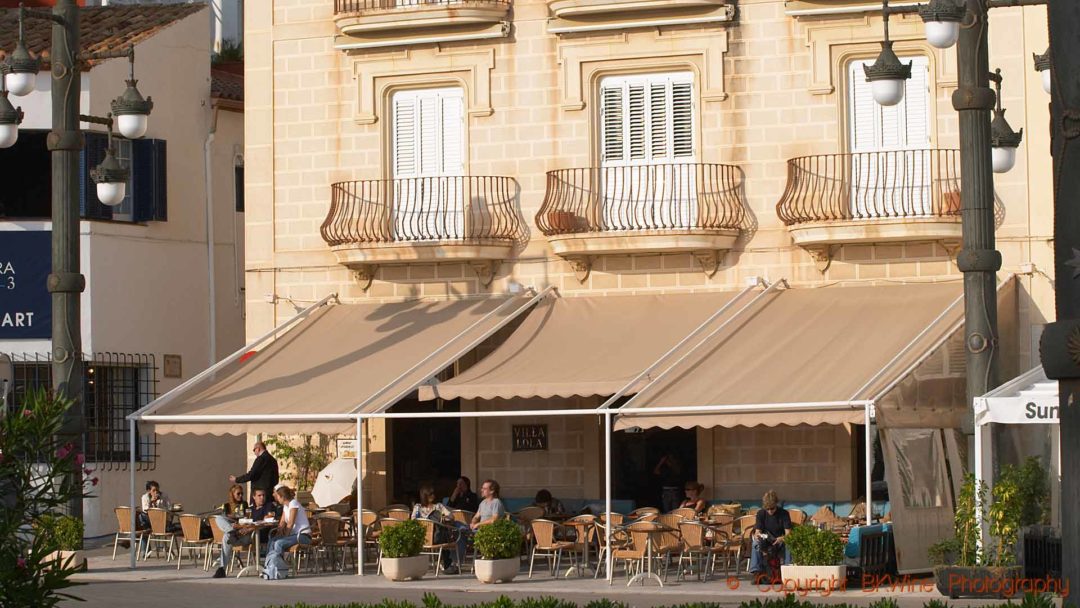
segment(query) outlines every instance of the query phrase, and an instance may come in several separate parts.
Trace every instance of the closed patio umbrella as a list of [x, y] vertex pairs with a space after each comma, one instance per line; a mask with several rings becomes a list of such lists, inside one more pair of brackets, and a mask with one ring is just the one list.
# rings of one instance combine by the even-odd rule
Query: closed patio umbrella
[[318, 506], [324, 507], [341, 502], [343, 498], [348, 497], [351, 493], [356, 481], [355, 459], [336, 459], [319, 472], [317, 479], [312, 490], [312, 498]]

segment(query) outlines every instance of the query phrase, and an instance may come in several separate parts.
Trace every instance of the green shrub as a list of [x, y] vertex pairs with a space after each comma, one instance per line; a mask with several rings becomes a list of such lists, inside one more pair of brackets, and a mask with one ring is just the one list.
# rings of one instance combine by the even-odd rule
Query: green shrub
[[872, 602], [869, 604], [869, 608], [899, 608], [899, 604], [895, 599], [891, 598], [883, 598]]
[[483, 559], [506, 559], [519, 557], [523, 540], [523, 534], [517, 524], [509, 520], [501, 519], [480, 527], [474, 535], [474, 546], [479, 557]]
[[383, 529], [379, 537], [379, 544], [384, 557], [395, 558], [413, 557], [419, 555], [424, 543], [426, 531], [422, 525], [416, 520], [408, 520]]
[[830, 530], [819, 529], [812, 525], [795, 526], [783, 539], [790, 551], [793, 563], [802, 566], [831, 566], [840, 563], [843, 558], [844, 545], [839, 535]]
[[949, 604], [945, 601], [941, 600], [933, 599], [924, 604], [924, 608], [950, 608]]
[[998, 566], [1009, 566], [1015, 563], [1016, 547], [1021, 529], [1026, 526], [1042, 523], [1049, 496], [1048, 484], [1045, 473], [1038, 458], [1031, 457], [1021, 466], [1005, 465], [991, 491], [992, 500], [986, 514], [990, 534], [996, 543], [985, 559], [988, 564]]
[[38, 517], [35, 528], [42, 536], [47, 546], [59, 551], [74, 551], [81, 550], [84, 533], [84, 523], [80, 519], [65, 515], [58, 515], [47, 513]]

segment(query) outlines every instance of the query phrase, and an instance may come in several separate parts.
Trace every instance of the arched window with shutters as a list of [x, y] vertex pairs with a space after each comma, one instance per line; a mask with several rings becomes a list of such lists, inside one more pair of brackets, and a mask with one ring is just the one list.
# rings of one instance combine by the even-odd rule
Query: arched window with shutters
[[685, 228], [693, 226], [697, 217], [696, 152], [696, 109], [693, 74], [689, 72], [609, 76], [601, 79], [599, 89], [599, 133], [600, 181], [602, 185], [601, 220], [608, 229], [643, 228]]
[[916, 55], [899, 58], [912, 64], [912, 77], [905, 84], [904, 100], [894, 106], [881, 106], [873, 100], [871, 84], [866, 81], [863, 66], [873, 64], [873, 59], [851, 61], [847, 68], [848, 149], [851, 153], [852, 213], [857, 217], [869, 218], [929, 215], [931, 211], [933, 169], [931, 161], [931, 99], [928, 57]]

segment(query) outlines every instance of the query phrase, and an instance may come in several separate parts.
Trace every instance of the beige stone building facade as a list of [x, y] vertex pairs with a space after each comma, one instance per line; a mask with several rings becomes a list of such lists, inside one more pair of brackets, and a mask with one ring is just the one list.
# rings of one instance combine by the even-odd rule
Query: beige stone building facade
[[[886, 110], [874, 105], [860, 67], [877, 56], [883, 32], [879, 3], [854, 0], [693, 0], [676, 4], [638, 0], [527, 0], [436, 3], [364, 0], [277, 0], [248, 4], [246, 12], [246, 280], [248, 336], [263, 334], [308, 304], [335, 292], [343, 302], [371, 303], [503, 294], [517, 286], [556, 287], [561, 298], [736, 291], [758, 277], [787, 281], [792, 289], [829, 288], [842, 298], [846, 287], [961, 280], [954, 260], [960, 235], [958, 121], [949, 99], [957, 84], [955, 51], [929, 47], [918, 15], [894, 16], [889, 25], [896, 52], [914, 66], [904, 102]], [[1053, 315], [1048, 99], [1029, 58], [1047, 47], [1043, 7], [997, 9], [991, 17], [991, 64], [1003, 72], [1002, 99], [1014, 128], [1026, 127], [1015, 169], [995, 178], [1001, 277], [1018, 274], [1016, 304], [1001, 313], [1017, 332], [1002, 353], [1003, 375], [1033, 366], [1040, 327]], [[844, 501], [862, 496], [862, 440], [854, 425], [811, 425], [774, 425], [698, 428], [678, 436], [693, 444], [691, 466], [710, 499], [754, 499], [769, 487], [799, 501]], [[501, 480], [505, 495], [526, 497], [544, 486], [560, 497], [595, 499], [603, 494], [603, 427], [592, 417], [548, 418], [549, 450], [510, 452], [505, 442], [517, 421], [496, 418], [433, 423], [444, 436], [454, 436], [462, 472]], [[428, 472], [404, 465], [416, 435], [394, 430], [405, 421], [367, 422], [366, 499], [385, 505]], [[491, 401], [461, 400], [460, 409], [591, 407], [606, 395]], [[645, 462], [649, 432], [620, 440], [623, 460]], [[931, 363], [955, 371], [964, 349], [953, 341]], [[457, 372], [499, 344], [493, 340], [455, 366]], [[437, 403], [420, 401], [406, 407], [434, 411]]]

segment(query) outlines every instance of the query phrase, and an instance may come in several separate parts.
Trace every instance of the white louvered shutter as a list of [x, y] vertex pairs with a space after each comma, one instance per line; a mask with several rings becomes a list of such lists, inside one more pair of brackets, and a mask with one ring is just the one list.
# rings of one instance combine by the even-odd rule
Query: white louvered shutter
[[929, 152], [901, 152], [907, 150], [924, 150], [930, 146], [930, 101], [928, 60], [925, 56], [901, 57], [902, 62], [912, 62], [912, 78], [906, 82], [904, 100], [895, 106], [882, 107], [873, 100], [871, 84], [866, 81], [863, 66], [873, 64], [872, 60], [854, 61], [848, 66], [849, 149], [854, 153], [894, 152], [890, 154], [860, 154], [852, 159], [852, 211], [856, 217], [891, 217], [929, 214], [931, 205], [931, 161]]
[[465, 160], [464, 135], [464, 96], [461, 88], [430, 89], [401, 91], [394, 94], [392, 105], [394, 111], [392, 140], [394, 164], [394, 222], [395, 238], [399, 240], [441, 240], [462, 238], [464, 234], [463, 194], [462, 189]]
[[695, 162], [694, 127], [696, 123], [692, 73], [670, 73], [611, 77], [603, 79], [600, 86], [601, 160], [601, 176], [604, 195], [601, 215], [606, 228], [618, 230], [689, 227], [696, 221], [696, 166], [680, 164]]

